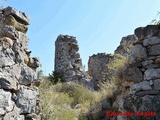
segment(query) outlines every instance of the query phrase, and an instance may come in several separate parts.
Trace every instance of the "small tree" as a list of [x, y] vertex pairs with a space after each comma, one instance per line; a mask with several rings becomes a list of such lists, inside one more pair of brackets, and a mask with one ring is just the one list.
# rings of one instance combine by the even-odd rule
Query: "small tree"
[[59, 82], [63, 82], [61, 75], [57, 72], [56, 71], [52, 71], [51, 75], [50, 73], [48, 78], [53, 84], [57, 84]]

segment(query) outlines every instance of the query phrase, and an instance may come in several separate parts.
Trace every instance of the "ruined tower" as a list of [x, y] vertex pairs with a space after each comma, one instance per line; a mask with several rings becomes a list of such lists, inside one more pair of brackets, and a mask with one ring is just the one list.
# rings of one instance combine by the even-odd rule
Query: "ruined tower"
[[82, 66], [82, 61], [80, 57], [79, 51], [79, 47], [77, 42], [76, 37], [65, 35], [59, 35], [55, 43], [55, 71], [59, 73], [62, 77], [64, 81], [73, 81], [82, 79], [82, 78], [84, 75], [84, 70]]

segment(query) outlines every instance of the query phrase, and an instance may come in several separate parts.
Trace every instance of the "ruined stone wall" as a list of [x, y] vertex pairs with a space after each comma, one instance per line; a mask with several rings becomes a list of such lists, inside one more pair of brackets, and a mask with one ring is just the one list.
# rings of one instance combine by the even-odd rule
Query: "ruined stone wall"
[[55, 43], [55, 71], [61, 74], [61, 75], [65, 81], [73, 81], [77, 79], [77, 78], [82, 76], [84, 72], [84, 70], [82, 66], [82, 61], [80, 57], [79, 51], [79, 47], [77, 41], [75, 37], [66, 35], [59, 35]]
[[134, 35], [129, 35], [124, 37], [123, 37], [121, 41], [119, 46], [117, 48], [114, 53], [116, 54], [120, 54], [124, 56], [129, 56], [133, 47], [133, 43], [137, 40], [137, 37]]
[[39, 97], [38, 88], [33, 84], [36, 84], [37, 79], [36, 74], [36, 69], [39, 65], [39, 61], [38, 58], [31, 58], [30, 55], [31, 51], [28, 50], [28, 39], [26, 35], [29, 23], [29, 16], [26, 14], [15, 9], [11, 7], [6, 7], [8, 8], [2, 9], [0, 11], [0, 120], [31, 120], [32, 119], [36, 120], [40, 119], [39, 116], [40, 112], [39, 103], [38, 95]]
[[[107, 64], [114, 60], [114, 59], [118, 59], [113, 57], [115, 56], [114, 55], [103, 53], [99, 53], [97, 54], [95, 56], [95, 54], [89, 57], [88, 66], [88, 71], [89, 75], [93, 78], [92, 79], [95, 87], [95, 89], [98, 84], [98, 83], [106, 81], [111, 79], [112, 74], [107, 66]], [[133, 44], [137, 39], [138, 38], [134, 35], [129, 35], [127, 36], [122, 38], [121, 42], [120, 43], [120, 44], [115, 51], [115, 54], [120, 54], [124, 56], [129, 56], [131, 53], [132, 47], [133, 49]]]
[[110, 72], [109, 74], [107, 64], [113, 59], [113, 55], [104, 53], [97, 53], [99, 54], [95, 54], [89, 57], [88, 66], [88, 73], [90, 77], [91, 75], [92, 79], [93, 82], [96, 90], [98, 86], [97, 87], [98, 83], [106, 81], [108, 78], [109, 80]]
[[[123, 76], [125, 81], [124, 82], [122, 86], [122, 88], [129, 88], [126, 92], [122, 92], [121, 95], [118, 95], [115, 102], [114, 101], [113, 107], [118, 108], [118, 110], [122, 112], [129, 111], [133, 112], [135, 116], [129, 117], [128, 118], [129, 119], [144, 119], [143, 115], [141, 114], [143, 117], [137, 116], [136, 115], [137, 111], [144, 112], [156, 112], [156, 116], [152, 117], [146, 117], [145, 119], [152, 120], [157, 119], [155, 120], [160, 120], [160, 95], [159, 97], [160, 91], [160, 27], [157, 25], [148, 25], [148, 26], [135, 29], [135, 35], [137, 36], [138, 40], [134, 42], [134, 48], [132, 49], [131, 56], [129, 56], [133, 58], [132, 64], [129, 64], [127, 69], [124, 71]], [[122, 120], [126, 119], [125, 115], [121, 117], [119, 115], [118, 120]], [[127, 82], [129, 84], [124, 84]]]

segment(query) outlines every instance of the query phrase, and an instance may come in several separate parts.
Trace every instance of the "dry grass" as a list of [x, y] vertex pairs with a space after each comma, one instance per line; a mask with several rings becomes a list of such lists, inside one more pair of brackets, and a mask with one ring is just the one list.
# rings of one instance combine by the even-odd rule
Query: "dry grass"
[[41, 109], [42, 111], [42, 120], [89, 120], [95, 120], [99, 118], [99, 115], [102, 111], [102, 105], [101, 107], [102, 100], [110, 98], [113, 96], [113, 92], [117, 89], [122, 81], [117, 74], [119, 71], [122, 72], [127, 61], [125, 57], [118, 55], [116, 55], [114, 60], [109, 64], [107, 65], [109, 69], [117, 73], [112, 75], [111, 79], [106, 82], [100, 84], [100, 90], [98, 91], [92, 91], [90, 90], [86, 87], [84, 85], [72, 82], [64, 83], [58, 83], [54, 86], [49, 80], [45, 79], [43, 81], [40, 86]]

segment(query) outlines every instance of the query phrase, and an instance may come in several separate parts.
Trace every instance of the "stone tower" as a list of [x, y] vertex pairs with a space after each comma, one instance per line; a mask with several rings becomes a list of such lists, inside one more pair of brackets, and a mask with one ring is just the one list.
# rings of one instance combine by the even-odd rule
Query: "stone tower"
[[82, 78], [84, 75], [84, 70], [82, 66], [82, 61], [80, 57], [79, 51], [79, 47], [77, 42], [76, 37], [65, 35], [59, 35], [55, 43], [55, 71], [59, 73], [62, 77], [64, 81], [73, 81], [82, 79]]
[[11, 7], [8, 7], [4, 9], [0, 9], [0, 120], [19, 120], [34, 119], [39, 120], [40, 118], [40, 113], [39, 102], [38, 95], [39, 97], [38, 89], [35, 85], [33, 88], [29, 87], [37, 82], [36, 72], [36, 68], [39, 66], [39, 62], [38, 58], [31, 58], [30, 55], [31, 51], [28, 50], [28, 39], [26, 35], [27, 29], [28, 31], [29, 20], [29, 16], [26, 14], [15, 9]]

